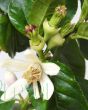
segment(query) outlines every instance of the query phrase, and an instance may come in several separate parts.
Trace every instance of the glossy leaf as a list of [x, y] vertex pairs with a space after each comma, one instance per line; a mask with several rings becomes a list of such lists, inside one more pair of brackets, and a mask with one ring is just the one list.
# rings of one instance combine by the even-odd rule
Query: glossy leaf
[[8, 8], [9, 4], [11, 1], [12, 0], [0, 0], [0, 9], [6, 13], [8, 12]]
[[54, 59], [57, 59], [58, 61], [58, 59], [62, 62], [69, 66], [73, 71], [77, 77], [84, 77], [85, 73], [85, 61], [83, 56], [82, 53], [81, 53], [77, 43], [75, 40], [72, 40], [66, 43], [65, 44], [64, 46], [60, 48], [58, 47], [54, 53]]
[[82, 36], [84, 37], [88, 37], [88, 23], [87, 22], [83, 22], [85, 23], [81, 23], [79, 26], [78, 31], [77, 33]]
[[79, 78], [78, 81], [82, 90], [83, 90], [83, 92], [87, 99], [88, 101], [88, 80], [81, 78]]
[[9, 53], [9, 55], [13, 57], [16, 52], [19, 52], [24, 50], [29, 46], [29, 42], [28, 39], [15, 30], [14, 28], [9, 21], [8, 17], [6, 15], [2, 14], [1, 16], [0, 14], [0, 49], [5, 51]]
[[19, 0], [12, 0], [12, 2], [10, 2], [8, 15], [9, 15], [10, 20], [17, 30], [23, 34], [25, 33], [25, 27], [27, 24], [26, 20], [22, 7], [22, 3], [21, 2], [23, 1]]
[[81, 16], [80, 21], [85, 21], [83, 20], [88, 19], [88, 8], [87, 10], [88, 6], [88, 0], [84, 0], [82, 8], [82, 12]]
[[50, 4], [51, 4], [52, 0], [33, 0], [35, 1], [31, 0], [23, 0], [24, 2], [23, 3], [23, 7], [26, 18], [29, 24], [33, 24], [39, 26], [40, 26], [45, 16]]
[[88, 41], [87, 40], [79, 39], [81, 40], [77, 40], [79, 41], [79, 45], [82, 52], [85, 58], [88, 59]]
[[54, 81], [55, 91], [57, 106], [58, 108], [58, 105], [66, 109], [67, 110], [87, 110], [88, 108], [88, 103], [83, 93], [83, 92], [80, 87], [73, 74], [73, 73], [69, 68], [62, 64], [59, 64], [60, 68], [61, 66], [61, 70], [58, 75], [58, 76], [55, 77]]

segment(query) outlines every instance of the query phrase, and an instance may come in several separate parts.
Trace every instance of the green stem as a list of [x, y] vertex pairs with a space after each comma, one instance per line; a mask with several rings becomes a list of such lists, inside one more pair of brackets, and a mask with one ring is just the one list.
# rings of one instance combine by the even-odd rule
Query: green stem
[[39, 59], [42, 61], [46, 60], [45, 59], [43, 51], [41, 50], [42, 51], [38, 51]]
[[29, 96], [27, 99], [22, 102], [21, 110], [22, 109], [23, 110], [27, 110], [29, 103]]

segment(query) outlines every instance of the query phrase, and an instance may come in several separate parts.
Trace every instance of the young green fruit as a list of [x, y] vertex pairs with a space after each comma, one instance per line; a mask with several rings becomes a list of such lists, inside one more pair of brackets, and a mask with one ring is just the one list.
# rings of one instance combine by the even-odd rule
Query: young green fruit
[[48, 20], [46, 19], [43, 24], [44, 34], [44, 40], [47, 41], [52, 37], [59, 32], [59, 31], [60, 30], [55, 27], [50, 26]]
[[64, 44], [65, 40], [65, 39], [60, 36], [60, 34], [57, 34], [49, 40], [48, 45], [48, 49], [51, 49], [58, 46], [62, 46]]

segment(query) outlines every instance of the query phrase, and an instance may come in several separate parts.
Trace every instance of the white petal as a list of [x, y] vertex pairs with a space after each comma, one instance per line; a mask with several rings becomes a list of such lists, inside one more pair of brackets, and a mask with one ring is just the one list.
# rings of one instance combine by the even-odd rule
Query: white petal
[[22, 99], [26, 99], [28, 97], [28, 93], [27, 90], [24, 90], [21, 94], [21, 96], [24, 98]]
[[59, 73], [60, 67], [54, 63], [42, 63], [43, 69], [45, 74], [46, 73], [48, 75], [52, 75], [50, 76], [57, 75]]
[[4, 79], [7, 85], [9, 86], [14, 83], [17, 79], [16, 75], [14, 73], [7, 71], [5, 73]]
[[17, 60], [18, 59], [19, 61], [19, 59], [25, 62], [33, 62], [33, 60], [36, 60], [37, 56], [35, 51], [32, 49], [26, 49], [25, 51], [15, 54], [17, 55], [13, 58]]
[[47, 75], [44, 74], [42, 77], [41, 81], [40, 79], [41, 88], [43, 95], [43, 99], [45, 100], [49, 100], [53, 94], [54, 90], [54, 85], [53, 84]]
[[36, 56], [36, 51], [32, 49], [28, 49], [24, 51], [24, 55], [31, 55], [29, 54], [34, 55]]
[[14, 99], [16, 99], [15, 103], [16, 102], [19, 102], [19, 100], [24, 100], [28, 97], [28, 93], [26, 89], [23, 91], [21, 91], [23, 92], [19, 94], [14, 97]]
[[34, 95], [35, 99], [39, 99], [40, 97], [38, 86], [37, 82], [33, 83], [33, 85]]
[[81, 13], [81, 2], [82, 1], [78, 0], [78, 7], [76, 13], [71, 21], [71, 24], [77, 24], [78, 20], [79, 21]]
[[11, 59], [7, 59], [9, 60], [6, 60], [3, 62], [1, 67], [9, 71], [15, 72], [19, 72], [24, 71], [27, 69], [30, 64], [30, 63], [19, 60]]
[[46, 47], [47, 49], [47, 44], [45, 44], [43, 49], [42, 49], [45, 53]]
[[10, 60], [11, 59], [8, 54], [2, 51], [0, 53], [0, 67], [2, 67], [2, 66], [6, 60]]
[[14, 96], [16, 96], [26, 89], [28, 86], [28, 84], [26, 80], [24, 79], [20, 79], [18, 80], [9, 87], [6, 91], [1, 97], [1, 100], [6, 101], [10, 100], [14, 98], [16, 97]]
[[0, 59], [0, 67], [3, 68], [4, 68], [10, 71], [15, 72], [24, 72], [32, 63], [36, 62], [40, 62], [34, 50], [30, 49], [26, 49], [28, 50], [15, 54], [17, 55], [12, 59], [8, 56], [9, 55], [4, 52], [1, 52]]

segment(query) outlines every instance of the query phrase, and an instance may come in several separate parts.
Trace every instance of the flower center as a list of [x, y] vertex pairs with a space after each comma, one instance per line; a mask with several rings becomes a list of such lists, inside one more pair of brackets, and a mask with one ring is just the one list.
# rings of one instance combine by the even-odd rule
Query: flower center
[[23, 77], [23, 78], [27, 80], [28, 83], [32, 83], [40, 80], [42, 75], [43, 70], [42, 69], [41, 65], [38, 63], [33, 64], [32, 66], [28, 67], [28, 69], [24, 72]]

